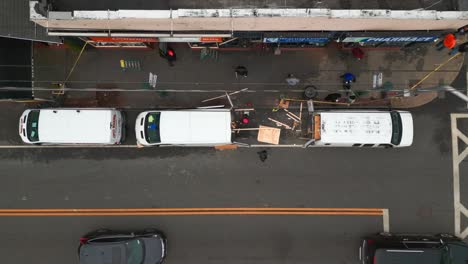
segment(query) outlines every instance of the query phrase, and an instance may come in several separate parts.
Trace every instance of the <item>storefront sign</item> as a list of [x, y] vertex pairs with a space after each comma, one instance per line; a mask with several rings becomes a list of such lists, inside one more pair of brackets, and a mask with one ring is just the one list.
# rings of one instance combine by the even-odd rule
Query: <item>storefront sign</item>
[[159, 42], [188, 42], [195, 43], [199, 42], [214, 43], [218, 43], [223, 41], [223, 38], [221, 37], [161, 37], [160, 39], [159, 37]]
[[347, 37], [341, 42], [430, 42], [435, 40], [439, 37]]
[[157, 39], [155, 38], [134, 38], [114, 37], [90, 37], [90, 41], [91, 40], [95, 42], [113, 42], [128, 43], [147, 42], [157, 42]]
[[324, 38], [304, 37], [305, 38], [300, 37], [294, 38], [296, 37], [290, 38], [285, 38], [279, 37], [281, 38], [264, 38], [263, 41], [265, 43], [325, 43], [329, 42], [329, 39], [328, 38]]
[[222, 42], [223, 40], [223, 38], [221, 37], [201, 37], [200, 40], [202, 42]]

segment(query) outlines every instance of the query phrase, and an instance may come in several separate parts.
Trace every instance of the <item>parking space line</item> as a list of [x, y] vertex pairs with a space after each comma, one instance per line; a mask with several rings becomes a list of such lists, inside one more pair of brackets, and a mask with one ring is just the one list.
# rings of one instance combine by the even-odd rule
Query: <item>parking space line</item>
[[390, 231], [389, 213], [389, 210], [387, 209], [382, 209], [383, 211], [383, 228], [384, 232], [389, 233]]
[[451, 113], [451, 124], [452, 146], [452, 163], [453, 175], [454, 209], [454, 214], [455, 234], [463, 239], [468, 236], [468, 228], [465, 228], [462, 232], [461, 221], [462, 217], [468, 217], [468, 210], [461, 202], [460, 177], [460, 173], [459, 166], [462, 161], [467, 157], [468, 153], [468, 147], [466, 147], [460, 154], [459, 149], [458, 139], [460, 139], [468, 145], [468, 138], [463, 132], [458, 129], [457, 124], [457, 119], [463, 119], [468, 118], [468, 114]]

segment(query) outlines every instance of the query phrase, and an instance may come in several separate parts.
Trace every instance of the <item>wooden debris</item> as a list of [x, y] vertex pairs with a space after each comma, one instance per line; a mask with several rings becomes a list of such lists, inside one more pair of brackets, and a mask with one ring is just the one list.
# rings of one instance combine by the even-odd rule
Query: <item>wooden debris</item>
[[286, 109], [283, 110], [287, 112], [285, 113], [287, 113], [293, 116], [295, 118], [293, 119], [300, 120], [300, 117], [291, 112]]
[[290, 128], [292, 127], [286, 124], [271, 118], [268, 118], [269, 120], [275, 122], [278, 126], [282, 126], [288, 129], [292, 129]]
[[301, 102], [300, 105], [300, 109], [299, 118], [301, 121], [302, 123], [302, 116], [303, 102]]
[[278, 109], [279, 108], [287, 109], [289, 106], [289, 101], [282, 99], [281, 99], [278, 105]]
[[258, 130], [271, 129], [275, 129], [277, 128], [265, 127], [267, 126], [262, 126], [258, 128], [245, 128], [231, 129], [234, 131], [253, 131]]
[[217, 150], [233, 150], [238, 148], [238, 145], [236, 144], [229, 144], [225, 145], [216, 145], [214, 148]]
[[245, 88], [228, 94], [227, 93], [224, 95], [219, 96], [207, 99], [206, 99], [202, 101], [203, 103], [206, 102], [222, 98], [227, 97], [227, 95], [232, 95], [243, 92], [248, 90], [248, 88]]
[[295, 122], [299, 122], [300, 120], [290, 114], [285, 114]]
[[277, 128], [269, 127], [260, 125], [257, 140], [260, 142], [268, 143], [278, 145], [280, 137], [281, 129]]

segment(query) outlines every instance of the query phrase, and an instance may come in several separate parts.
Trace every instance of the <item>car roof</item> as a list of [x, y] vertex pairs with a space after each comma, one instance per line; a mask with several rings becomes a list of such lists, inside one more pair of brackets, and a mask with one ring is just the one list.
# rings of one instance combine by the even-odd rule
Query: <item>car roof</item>
[[114, 243], [108, 242], [110, 243], [87, 243], [81, 246], [79, 254], [80, 264], [98, 264], [102, 263], [109, 264], [125, 264], [126, 260], [126, 252], [124, 242], [112, 242]]
[[413, 264], [417, 263], [432, 264], [440, 264], [442, 256], [442, 249], [438, 248], [405, 250], [381, 248], [376, 250], [375, 255], [375, 263], [380, 264]]

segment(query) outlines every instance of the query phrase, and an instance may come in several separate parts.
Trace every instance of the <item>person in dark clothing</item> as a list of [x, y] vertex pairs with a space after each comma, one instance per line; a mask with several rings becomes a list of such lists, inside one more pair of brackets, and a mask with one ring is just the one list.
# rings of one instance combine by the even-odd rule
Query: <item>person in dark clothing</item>
[[235, 69], [236, 78], [238, 78], [238, 76], [247, 77], [248, 75], [248, 71], [246, 67], [244, 66], [237, 66]]
[[260, 160], [262, 161], [260, 162], [265, 162], [268, 157], [268, 152], [265, 150], [261, 151], [256, 153], [258, 154]]
[[468, 34], [468, 25], [466, 25], [464, 26], [459, 28], [455, 34], [457, 36], [461, 36], [466, 34], [467, 32]]
[[468, 47], [468, 42], [466, 42], [461, 44], [457, 46], [456, 46], [450, 51], [449, 55], [454, 55], [460, 52], [461, 53], [463, 53], [467, 51]]
[[337, 93], [330, 93], [332, 94], [328, 94], [324, 99], [324, 101], [333, 102], [338, 102], [338, 100], [342, 97], [341, 94]]

